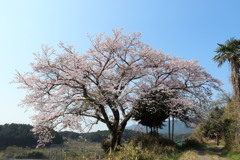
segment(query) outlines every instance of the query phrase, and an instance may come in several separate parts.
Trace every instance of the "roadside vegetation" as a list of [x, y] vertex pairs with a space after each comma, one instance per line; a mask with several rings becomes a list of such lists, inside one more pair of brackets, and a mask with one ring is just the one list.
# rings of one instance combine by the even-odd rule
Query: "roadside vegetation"
[[5, 150], [0, 152], [0, 160], [7, 159], [41, 159], [62, 160], [84, 160], [89, 159], [93, 160], [96, 159], [100, 159], [104, 157], [104, 153], [101, 148], [101, 144], [99, 143], [87, 142], [80, 142], [73, 140], [71, 141], [67, 141], [62, 145], [52, 145], [51, 147], [47, 147], [42, 149], [35, 149], [19, 147], [14, 146], [8, 147]]
[[179, 154], [179, 150], [176, 144], [172, 141], [161, 137], [148, 134], [148, 135], [141, 136], [133, 139], [126, 145], [124, 147], [120, 147], [119, 149], [120, 151], [115, 153], [110, 150], [108, 156], [104, 159], [109, 160], [114, 160], [114, 159], [118, 160], [127, 159], [131, 160], [140, 159], [144, 159], [155, 160], [160, 159], [176, 159], [177, 155]]
[[[56, 144], [40, 149], [36, 149], [25, 147], [10, 146], [0, 152], [0, 159], [25, 158], [51, 159], [56, 160], [62, 159], [67, 160], [96, 160], [100, 159], [109, 160], [151, 160], [199, 160], [199, 150], [204, 149], [204, 156], [211, 160], [220, 160], [218, 155], [210, 149], [216, 147], [215, 141], [212, 138], [204, 137], [205, 142], [200, 142], [198, 137], [196, 137], [198, 131], [191, 135], [181, 146], [171, 140], [170, 140], [159, 135], [148, 134], [144, 134], [135, 137], [126, 141], [122, 146], [118, 146], [118, 151], [114, 152], [110, 147], [104, 151], [102, 144], [97, 142], [81, 141], [64, 137], [63, 136], [64, 142], [63, 144]], [[239, 160], [239, 153], [229, 150], [225, 149], [218, 153], [223, 157], [227, 157], [231, 160]], [[220, 148], [226, 144], [222, 139]]]

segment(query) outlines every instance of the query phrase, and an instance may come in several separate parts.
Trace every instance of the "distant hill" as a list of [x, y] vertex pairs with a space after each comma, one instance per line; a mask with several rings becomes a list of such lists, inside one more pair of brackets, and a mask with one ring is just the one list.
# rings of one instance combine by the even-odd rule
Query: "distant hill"
[[[8, 124], [0, 125], [0, 150], [3, 149], [4, 149], [9, 146], [30, 147], [33, 148], [35, 148], [37, 144], [37, 139], [35, 135], [31, 132], [32, 127], [33, 128], [31, 125], [23, 124], [17, 124], [11, 123], [13, 124]], [[57, 132], [55, 133], [55, 137], [52, 142], [54, 143], [52, 144], [59, 144], [63, 143], [63, 141], [62, 136], [61, 138]]]
[[[195, 128], [190, 128], [186, 127], [184, 123], [178, 120], [175, 120], [174, 127], [174, 132], [176, 135], [179, 134], [184, 134], [193, 133], [195, 130]], [[146, 132], [146, 127], [139, 124], [134, 124], [130, 126], [125, 127], [127, 128], [126, 129], [139, 131]], [[168, 121], [166, 121], [165, 120], [163, 129], [160, 129], [159, 132], [161, 134], [168, 134]]]
[[[12, 146], [27, 147], [35, 148], [37, 144], [37, 138], [31, 131], [33, 127], [33, 126], [25, 124], [3, 124], [5, 125], [0, 125], [0, 150], [7, 148], [8, 146]], [[62, 144], [64, 141], [64, 139], [68, 139], [81, 140], [85, 141], [86, 140], [90, 142], [101, 142], [108, 138], [108, 134], [109, 132], [105, 130], [106, 131], [101, 131], [86, 133], [80, 133], [67, 131], [61, 132], [55, 132], [55, 136], [53, 140], [52, 141], [53, 144]], [[122, 136], [122, 140], [125, 141], [142, 134], [143, 133], [131, 130], [125, 130]], [[47, 146], [50, 145], [49, 143]]]
[[[59, 134], [63, 137], [76, 140], [81, 140], [86, 141], [84, 140], [91, 142], [101, 142], [107, 139], [108, 137], [108, 133], [109, 133], [106, 129], [105, 131], [101, 131], [86, 133], [78, 133], [69, 131], [59, 132]], [[132, 130], [127, 130], [127, 129], [123, 132], [122, 139], [124, 141], [125, 141], [137, 136], [141, 135], [143, 133]]]
[[[108, 133], [110, 133], [106, 130], [102, 131], [99, 131], [87, 133], [80, 133], [68, 131], [60, 132], [59, 133], [61, 136], [70, 139], [79, 140], [93, 142], [101, 142], [108, 138]], [[145, 126], [144, 126], [136, 124], [130, 126], [129, 127], [128, 125], [124, 131], [122, 138], [123, 141], [125, 141], [143, 134], [146, 130]], [[181, 121], [177, 121], [176, 119], [175, 126], [175, 132], [174, 139], [177, 140], [186, 139], [186, 138], [191, 135], [189, 134], [195, 131], [195, 129], [191, 128], [187, 128]], [[165, 137], [168, 137], [168, 122], [165, 122], [165, 127], [159, 131], [160, 134]]]
[[[34, 127], [30, 126], [32, 125], [18, 124], [7, 124], [3, 125], [0, 125], [0, 150], [7, 148], [5, 147], [16, 145], [14, 146], [29, 147], [35, 147], [37, 143], [37, 139], [30, 130]], [[70, 139], [87, 141], [92, 142], [101, 142], [108, 138], [108, 133], [110, 133], [106, 130], [104, 131], [100, 131], [88, 133], [79, 133], [67, 131], [61, 132], [56, 132], [56, 136], [53, 140], [54, 145], [55, 144], [59, 144], [63, 143], [63, 139]], [[134, 124], [135, 125], [127, 126], [125, 130], [122, 137], [122, 141], [126, 141], [133, 138], [143, 134], [144, 131], [145, 133], [145, 127], [140, 125]], [[182, 122], [178, 121], [176, 121], [175, 126], [175, 139], [184, 139], [190, 135], [189, 133], [191, 133], [195, 131], [195, 129], [191, 128], [187, 128]], [[166, 137], [168, 133], [168, 129], [167, 122], [165, 122], [165, 127], [159, 131], [160, 134]]]
[[[79, 133], [68, 131], [60, 132], [59, 134], [63, 137], [71, 139], [78, 140], [93, 142], [101, 142], [108, 138], [108, 133], [110, 133], [106, 130], [102, 131], [101, 131], [86, 133]], [[175, 124], [175, 133], [174, 138], [176, 141], [181, 140], [183, 140], [190, 136], [191, 133], [195, 131], [195, 129], [193, 128], [188, 128], [180, 121], [176, 121]], [[138, 136], [142, 134], [146, 131], [145, 126], [135, 124], [130, 126], [129, 127], [128, 125], [124, 131], [122, 138], [123, 141], [125, 141]], [[159, 131], [159, 135], [160, 134], [165, 137], [168, 137], [168, 126], [166, 121], [165, 123], [165, 127]]]

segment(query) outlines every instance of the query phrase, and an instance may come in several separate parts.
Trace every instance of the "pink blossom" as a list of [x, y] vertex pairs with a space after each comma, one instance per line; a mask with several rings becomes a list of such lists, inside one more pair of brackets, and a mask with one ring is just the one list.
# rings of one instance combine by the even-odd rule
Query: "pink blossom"
[[133, 33], [129, 35], [124, 35], [121, 30], [113, 30], [113, 36], [104, 36], [104, 34], [99, 34], [95, 39], [91, 38], [92, 45], [85, 55], [78, 54], [71, 46], [66, 46], [62, 43], [58, 44], [63, 51], [60, 52], [46, 46], [42, 46], [42, 53], [35, 53], [35, 61], [31, 63], [32, 71], [24, 73], [16, 73], [15, 82], [20, 84], [19, 88], [27, 90], [27, 94], [22, 101], [22, 105], [33, 107], [37, 114], [33, 118], [35, 126], [34, 132], [40, 136], [39, 141], [40, 146], [49, 141], [52, 137], [50, 133], [51, 129], [64, 128], [69, 128], [81, 131], [84, 129], [82, 123], [95, 124], [100, 121], [106, 124], [112, 134], [114, 129], [123, 130], [134, 111], [133, 105], [141, 96], [153, 90], [163, 90], [168, 93], [177, 93], [180, 97], [171, 99], [172, 114], [181, 117], [184, 108], [202, 108], [194, 102], [199, 101], [204, 103], [210, 100], [212, 93], [212, 89], [220, 90], [221, 82], [213, 77], [197, 64], [198, 61], [187, 61], [181, 58], [166, 55], [161, 51], [155, 50], [140, 40], [142, 34], [138, 33]]

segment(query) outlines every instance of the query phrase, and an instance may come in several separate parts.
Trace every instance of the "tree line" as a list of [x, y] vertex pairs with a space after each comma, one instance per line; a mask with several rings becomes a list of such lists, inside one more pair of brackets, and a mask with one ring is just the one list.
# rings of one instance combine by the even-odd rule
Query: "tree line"
[[[5, 125], [0, 125], [0, 149], [4, 149], [9, 146], [13, 146], [26, 147], [35, 148], [37, 145], [37, 141], [38, 139], [36, 135], [35, 136], [31, 130], [33, 129], [33, 126], [25, 124], [3, 124]], [[61, 136], [56, 132], [55, 133], [55, 138], [51, 141], [53, 142], [46, 145], [55, 144], [62, 144], [63, 142], [63, 140]]]
[[[27, 147], [34, 148], [37, 146], [37, 142], [38, 138], [31, 130], [33, 129], [33, 126], [26, 124], [7, 124], [3, 125], [0, 125], [0, 149], [4, 149], [10, 146]], [[69, 131], [64, 131], [62, 132], [55, 132], [55, 138], [53, 139], [51, 144], [63, 144], [64, 140], [70, 139], [84, 141], [95, 142], [99, 143], [102, 142], [108, 138], [109, 132], [110, 131], [101, 131], [86, 133], [80, 133]], [[125, 130], [123, 134], [123, 140], [126, 141], [134, 137], [136, 137], [144, 133], [142, 133], [135, 131], [129, 130]], [[49, 146], [50, 144], [46, 145]]]
[[[108, 139], [109, 135], [109, 131], [105, 130], [104, 131], [100, 131], [85, 133], [79, 133], [70, 131], [66, 131], [60, 132], [58, 133], [63, 137], [70, 139], [84, 141], [95, 142], [100, 143]], [[129, 130], [126, 129], [123, 133], [122, 140], [125, 141], [129, 140], [135, 137], [142, 135], [143, 133], [137, 131]]]

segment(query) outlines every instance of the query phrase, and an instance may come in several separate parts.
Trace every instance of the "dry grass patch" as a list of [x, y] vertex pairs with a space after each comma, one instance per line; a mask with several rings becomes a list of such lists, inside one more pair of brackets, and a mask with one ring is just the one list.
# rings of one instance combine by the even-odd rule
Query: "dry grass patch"
[[197, 155], [196, 151], [190, 151], [192, 150], [188, 151], [187, 151], [182, 154], [178, 159], [179, 160], [200, 160], [198, 155]]

